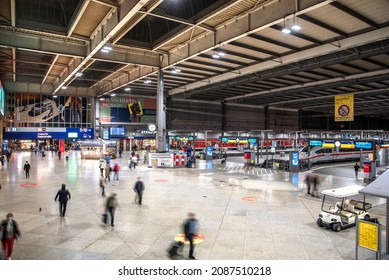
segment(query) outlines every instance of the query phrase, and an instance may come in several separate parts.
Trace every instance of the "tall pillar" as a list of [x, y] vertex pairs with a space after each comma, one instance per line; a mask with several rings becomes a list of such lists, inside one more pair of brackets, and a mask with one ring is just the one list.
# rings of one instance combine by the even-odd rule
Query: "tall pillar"
[[157, 121], [156, 142], [156, 146], [157, 152], [161, 153], [166, 151], [166, 114], [164, 108], [164, 91], [163, 70], [160, 69], [158, 72], [157, 91], [157, 100], [156, 117]]

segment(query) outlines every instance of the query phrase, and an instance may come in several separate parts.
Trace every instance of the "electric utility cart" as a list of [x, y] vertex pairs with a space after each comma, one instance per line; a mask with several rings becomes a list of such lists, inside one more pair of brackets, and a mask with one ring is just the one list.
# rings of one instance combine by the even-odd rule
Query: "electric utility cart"
[[[364, 188], [363, 186], [348, 186], [334, 189], [327, 189], [322, 191], [323, 197], [321, 212], [317, 221], [317, 226], [324, 227], [331, 229], [336, 232], [338, 232], [342, 229], [356, 225], [356, 219], [364, 219], [371, 218], [367, 210], [371, 208], [371, 204], [365, 202], [365, 195], [359, 193], [360, 190]], [[364, 197], [361, 200], [360, 197]]]

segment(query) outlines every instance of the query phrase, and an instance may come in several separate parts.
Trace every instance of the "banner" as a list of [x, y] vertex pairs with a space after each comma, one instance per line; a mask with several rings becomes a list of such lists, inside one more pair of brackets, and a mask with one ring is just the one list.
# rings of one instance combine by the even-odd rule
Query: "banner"
[[343, 95], [335, 96], [335, 112], [334, 114], [335, 118], [335, 122], [344, 121], [354, 121], [354, 97], [353, 93], [348, 95]]

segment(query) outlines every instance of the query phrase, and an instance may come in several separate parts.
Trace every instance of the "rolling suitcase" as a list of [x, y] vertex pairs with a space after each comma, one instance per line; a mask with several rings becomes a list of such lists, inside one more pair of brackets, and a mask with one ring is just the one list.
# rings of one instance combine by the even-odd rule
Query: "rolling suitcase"
[[182, 255], [182, 251], [184, 246], [184, 243], [180, 241], [175, 241], [177, 242], [173, 242], [173, 244], [169, 247], [168, 252], [169, 257], [173, 257], [177, 256]]
[[103, 213], [105, 214], [102, 214], [102, 222], [105, 224], [107, 224], [108, 217], [107, 213]]

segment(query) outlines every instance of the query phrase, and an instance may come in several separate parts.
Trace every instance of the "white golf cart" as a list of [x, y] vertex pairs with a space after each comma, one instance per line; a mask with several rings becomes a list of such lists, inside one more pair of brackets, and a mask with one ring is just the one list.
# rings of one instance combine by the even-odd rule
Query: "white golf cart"
[[[361, 219], [371, 218], [367, 210], [371, 208], [371, 204], [365, 202], [365, 197], [363, 194], [359, 194], [359, 190], [363, 189], [363, 186], [349, 186], [333, 189], [322, 190], [323, 198], [321, 209], [322, 210], [317, 221], [317, 225], [321, 227], [331, 228], [334, 232], [339, 232], [341, 229], [356, 225], [356, 218]], [[333, 204], [333, 200], [328, 197], [334, 197], [337, 203], [328, 206], [328, 201]], [[363, 196], [363, 201], [356, 200], [355, 195]], [[355, 199], [352, 199], [353, 195]]]

